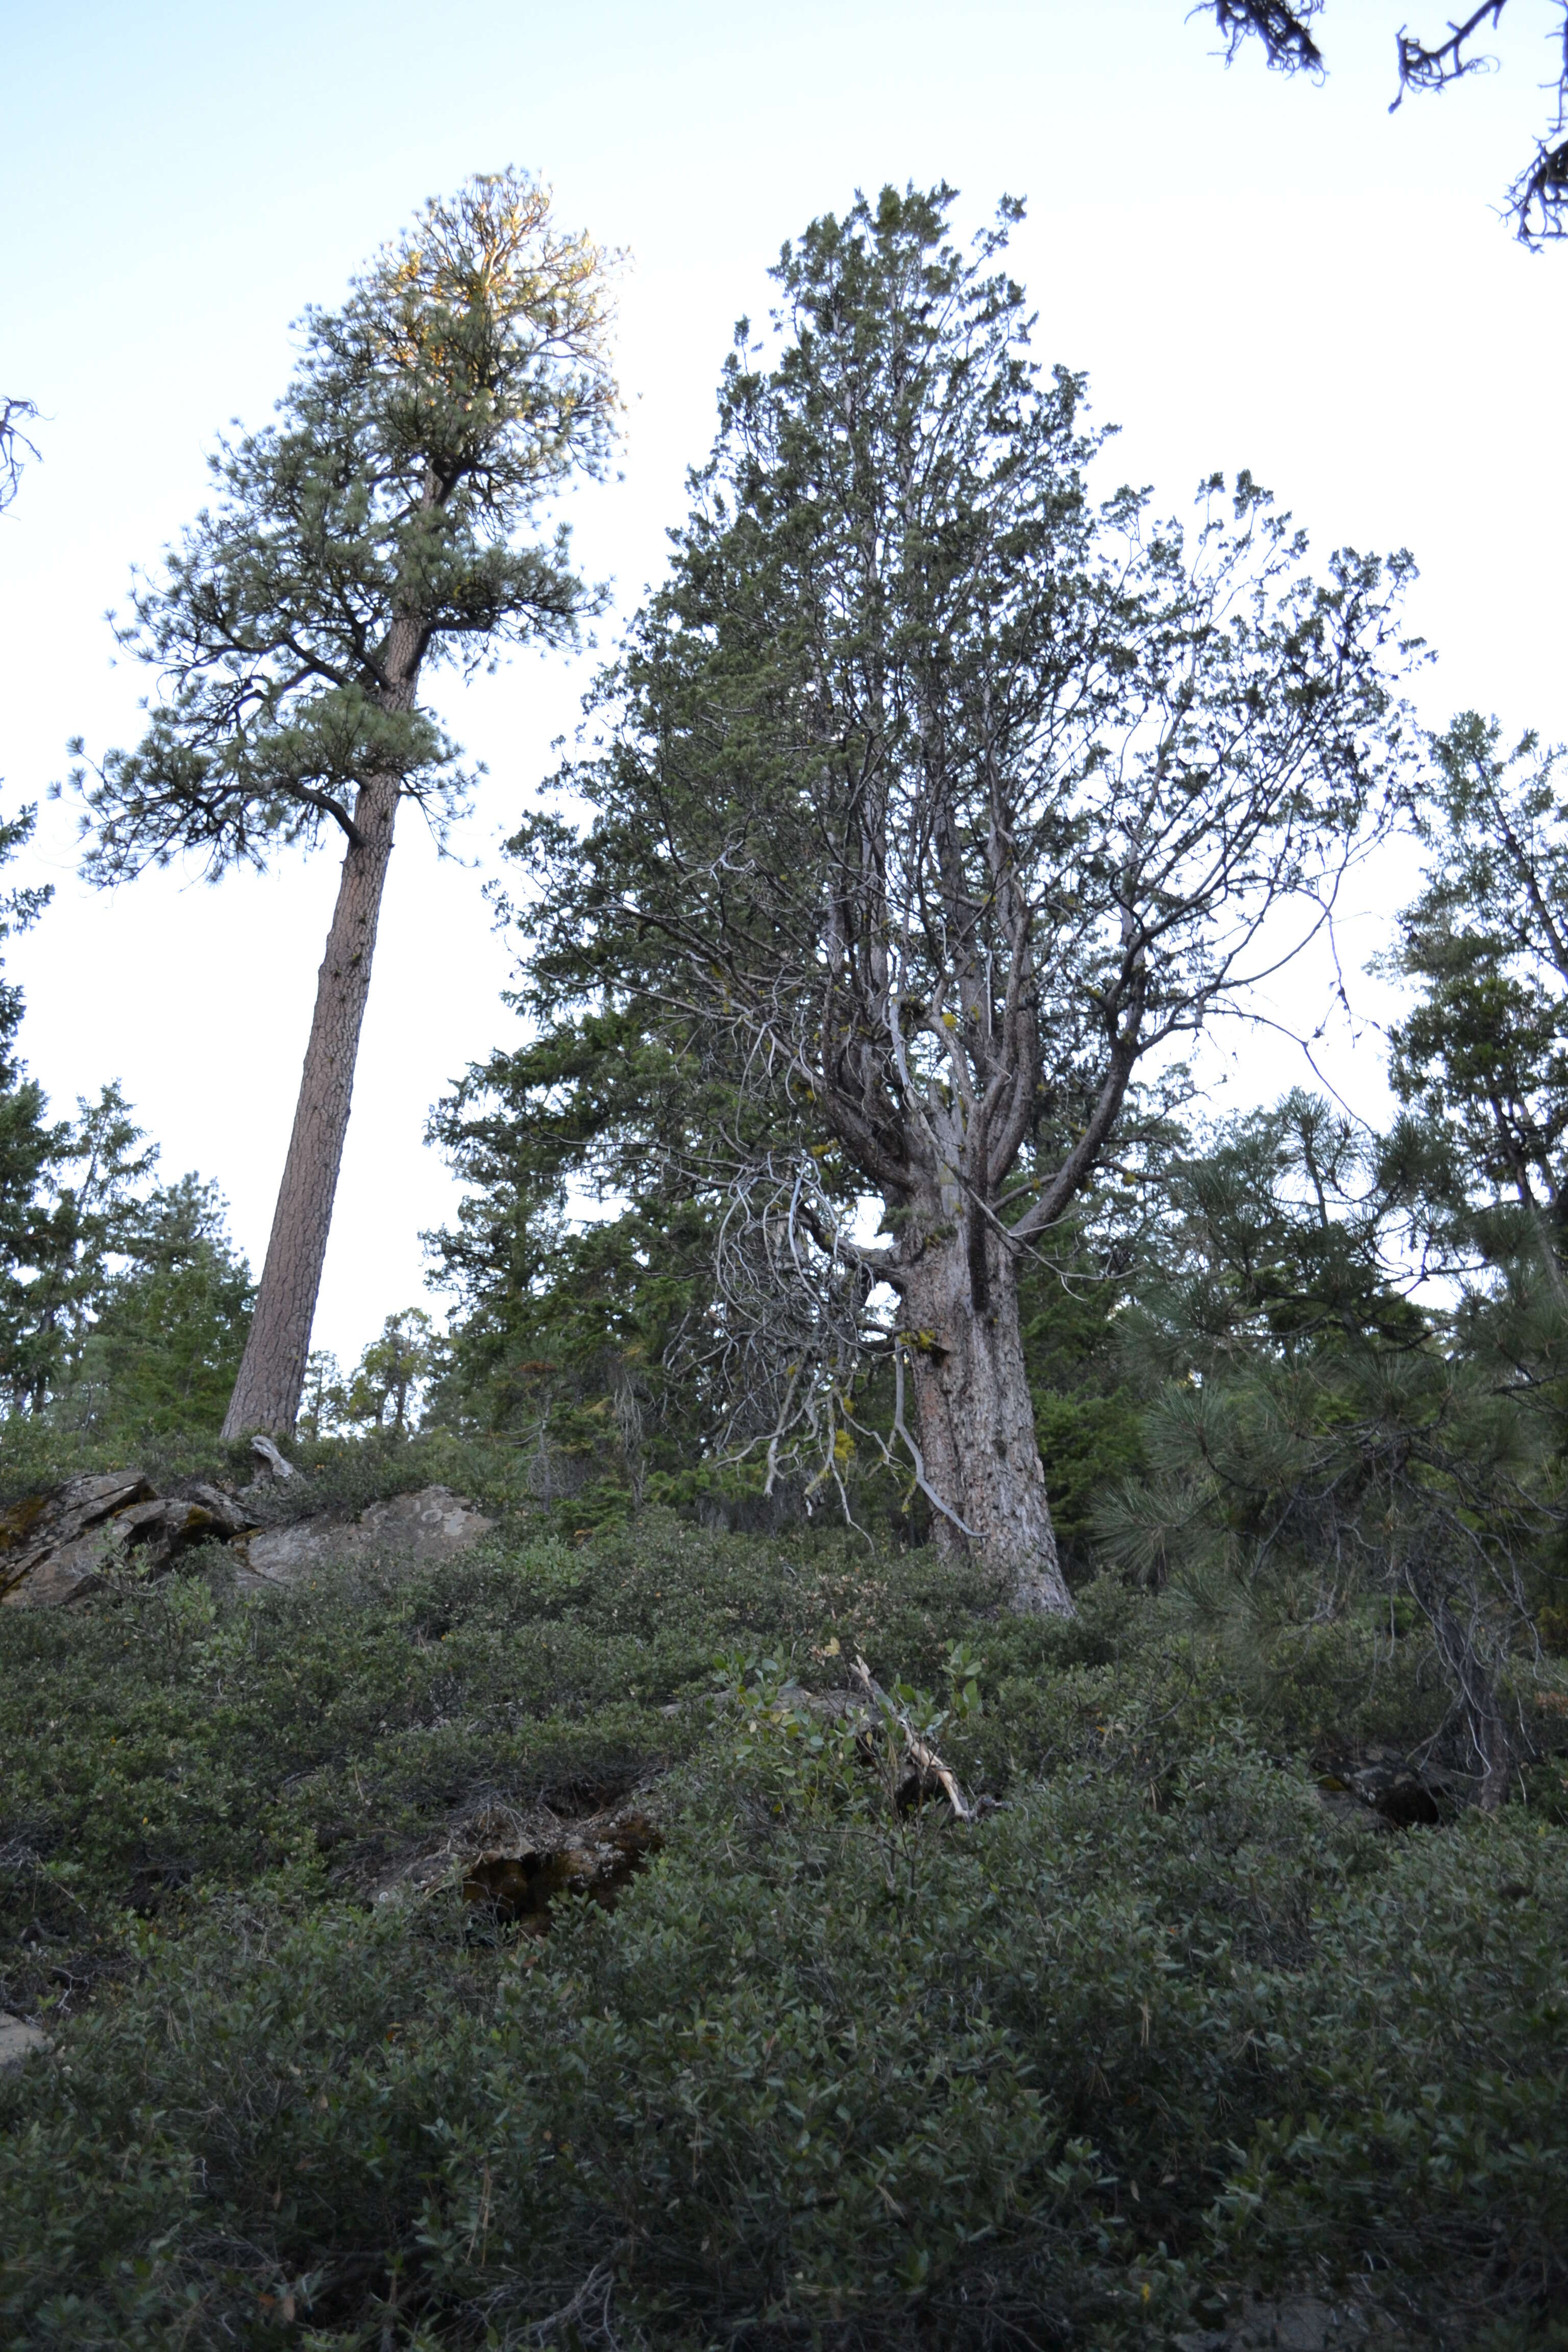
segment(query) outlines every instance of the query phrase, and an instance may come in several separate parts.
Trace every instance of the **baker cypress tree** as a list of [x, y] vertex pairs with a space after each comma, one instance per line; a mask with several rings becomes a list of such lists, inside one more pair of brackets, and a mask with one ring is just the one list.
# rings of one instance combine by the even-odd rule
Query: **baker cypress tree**
[[237, 864], [266, 868], [282, 850], [342, 838], [342, 876], [323, 961], [295, 1120], [249, 1337], [225, 1423], [226, 1433], [289, 1431], [298, 1408], [350, 1108], [354, 1066], [396, 814], [411, 799], [441, 828], [463, 804], [469, 783], [455, 744], [419, 698], [428, 668], [445, 659], [469, 672], [511, 644], [566, 645], [594, 598], [570, 568], [565, 531], [532, 536], [541, 503], [575, 470], [598, 471], [608, 450], [615, 394], [606, 361], [605, 260], [586, 236], [556, 229], [546, 192], [520, 171], [470, 181], [451, 202], [435, 202], [353, 282], [342, 309], [305, 313], [301, 358], [272, 426], [220, 445], [212, 461], [217, 496], [168, 554], [160, 578], [140, 581], [121, 642], [158, 670], [163, 688], [140, 744], [76, 775], [86, 800], [89, 876], [105, 884], [194, 855], [212, 879]]
[[[1398, 600], [1408, 565], [1340, 551], [1315, 582], [1300, 535], [1247, 475], [1205, 482], [1190, 533], [1128, 488], [1094, 500], [1080, 380], [1034, 365], [1026, 294], [999, 266], [1016, 205], [965, 255], [948, 237], [951, 189], [862, 197], [784, 250], [771, 352], [742, 329], [720, 391], [720, 436], [658, 587], [600, 686], [596, 741], [559, 779], [594, 814], [581, 839], [553, 815], [532, 818], [511, 845], [530, 872], [522, 1005], [545, 1030], [615, 1015], [730, 1081], [731, 1105], [705, 1155], [722, 1206], [710, 1362], [742, 1404], [735, 1433], [774, 1477], [793, 1455], [829, 1480], [857, 1442], [855, 1381], [873, 1358], [891, 1370], [895, 1434], [942, 1545], [984, 1560], [1021, 1608], [1067, 1611], [1019, 1323], [1019, 1269], [1057, 1250], [1128, 1122], [1151, 1057], [1230, 1013], [1326, 919], [1342, 867], [1374, 832], [1403, 769]], [[849, 1205], [857, 1193], [879, 1199], [887, 1246], [870, 1246]]]

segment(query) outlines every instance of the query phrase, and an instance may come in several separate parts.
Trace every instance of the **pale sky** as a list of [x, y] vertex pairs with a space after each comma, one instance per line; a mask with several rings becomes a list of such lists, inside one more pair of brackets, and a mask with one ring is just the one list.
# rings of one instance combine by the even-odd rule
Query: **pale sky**
[[[1037, 356], [1088, 370], [1097, 416], [1121, 424], [1117, 470], [1183, 507], [1201, 474], [1248, 465], [1310, 530], [1316, 546], [1411, 547], [1423, 571], [1412, 614], [1441, 656], [1417, 689], [1429, 722], [1470, 704], [1568, 735], [1562, 630], [1568, 252], [1523, 254], [1490, 211], [1542, 120], [1554, 6], [1516, 0], [1495, 43], [1505, 69], [1390, 116], [1394, 28], [1416, 0], [1331, 0], [1322, 28], [1332, 76], [1323, 89], [1218, 62], [1212, 23], [1184, 21], [1184, 0], [835, 0], [468, 5], [343, 0], [26, 8], [8, 0], [0, 15], [0, 164], [6, 229], [0, 389], [37, 401], [43, 457], [0, 529], [0, 764], [5, 808], [44, 796], [77, 732], [95, 753], [134, 739], [143, 677], [116, 667], [103, 614], [204, 499], [204, 452], [227, 419], [263, 423], [290, 369], [289, 323], [307, 301], [335, 302], [351, 271], [428, 195], [510, 162], [551, 180], [562, 220], [627, 250], [617, 361], [628, 404], [623, 480], [570, 500], [581, 562], [631, 610], [683, 510], [683, 469], [707, 453], [718, 373], [736, 316], [766, 310], [766, 268], [784, 236], [884, 181], [954, 184], [965, 233], [1007, 192], [1029, 202], [1012, 257], [1039, 310]], [[253, 1266], [264, 1253], [337, 869], [331, 850], [215, 888], [164, 876], [105, 897], [78, 883], [70, 808], [46, 804], [26, 879], [53, 880], [57, 904], [9, 960], [28, 995], [23, 1049], [58, 1108], [118, 1076], [174, 1176], [191, 1167], [219, 1181]], [[424, 1298], [418, 1231], [449, 1216], [456, 1189], [420, 1136], [428, 1107], [456, 1073], [517, 1033], [500, 1000], [509, 956], [489, 929], [480, 887], [576, 714], [587, 666], [531, 656], [470, 689], [442, 683], [445, 715], [490, 777], [452, 864], [439, 865], [406, 811], [390, 881], [315, 1341], [352, 1359], [388, 1312]], [[1287, 1046], [1255, 1041], [1231, 1072], [1229, 1100], [1272, 1095], [1308, 1073]], [[1352, 961], [1377, 947], [1409, 871], [1385, 867], [1363, 889], [1344, 940]], [[1330, 1045], [1335, 1084], [1374, 1116], [1384, 1101], [1379, 1042]], [[1307, 1029], [1325, 1001], [1321, 966], [1291, 982], [1280, 1008]]]

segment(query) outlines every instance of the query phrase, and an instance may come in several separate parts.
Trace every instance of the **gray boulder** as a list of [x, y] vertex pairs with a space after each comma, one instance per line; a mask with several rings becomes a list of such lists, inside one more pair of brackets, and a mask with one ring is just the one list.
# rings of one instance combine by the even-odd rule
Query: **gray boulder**
[[237, 1581], [252, 1588], [297, 1582], [326, 1566], [348, 1564], [375, 1568], [438, 1564], [454, 1558], [493, 1529], [495, 1524], [441, 1485], [371, 1505], [352, 1524], [319, 1517], [251, 1533], [235, 1547], [242, 1563]]
[[47, 2053], [53, 2046], [48, 2037], [39, 2029], [6, 2012], [0, 2011], [0, 2071], [21, 2065], [30, 2055]]
[[327, 1565], [378, 1569], [438, 1564], [458, 1555], [496, 1524], [445, 1487], [435, 1486], [371, 1505], [352, 1523], [321, 1514], [273, 1528], [263, 1525], [243, 1497], [196, 1481], [176, 1496], [160, 1496], [142, 1472], [132, 1471], [74, 1478], [49, 1493], [26, 1498], [0, 1515], [0, 1604], [38, 1607], [63, 1606], [100, 1590], [118, 1573], [158, 1574], [195, 1545], [216, 1540], [230, 1545], [240, 1587], [258, 1590], [307, 1579]]

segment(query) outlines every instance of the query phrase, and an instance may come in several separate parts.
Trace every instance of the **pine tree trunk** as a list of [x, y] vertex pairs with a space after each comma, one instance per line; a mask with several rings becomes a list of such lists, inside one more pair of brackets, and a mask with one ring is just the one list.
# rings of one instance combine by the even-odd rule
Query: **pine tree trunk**
[[226, 1439], [259, 1431], [273, 1436], [290, 1434], [298, 1412], [351, 1105], [353, 1077], [399, 794], [396, 780], [378, 777], [361, 787], [353, 813], [359, 840], [351, 843], [343, 860], [339, 892], [322, 963], [294, 1123], [250, 1332], [222, 1433]]
[[912, 1381], [915, 1435], [921, 1449], [926, 1486], [952, 1517], [932, 1506], [932, 1538], [948, 1553], [976, 1558], [1003, 1579], [1012, 1607], [1022, 1613], [1073, 1614], [1073, 1605], [1058, 1564], [1024, 1359], [1014, 1259], [989, 1222], [976, 1216], [924, 1241], [911, 1259], [902, 1299], [903, 1355]]

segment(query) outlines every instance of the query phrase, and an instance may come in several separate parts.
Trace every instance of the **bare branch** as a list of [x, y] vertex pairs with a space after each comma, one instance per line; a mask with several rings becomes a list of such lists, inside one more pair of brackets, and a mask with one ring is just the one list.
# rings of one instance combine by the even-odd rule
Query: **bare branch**
[[37, 462], [40, 453], [22, 427], [38, 418], [39, 412], [33, 402], [16, 397], [0, 396], [0, 513], [9, 507], [16, 495], [26, 458]]
[[1205, 5], [1192, 10], [1190, 15], [1212, 14], [1226, 41], [1226, 62], [1230, 65], [1249, 36], [1261, 40], [1270, 68], [1289, 73], [1305, 70], [1319, 78], [1324, 72], [1323, 59], [1309, 26], [1321, 11], [1323, 0], [1301, 0], [1296, 8], [1284, 4], [1286, 0], [1205, 0]]
[[1426, 91], [1440, 90], [1469, 74], [1496, 70], [1497, 60], [1484, 54], [1464, 56], [1464, 46], [1488, 19], [1495, 31], [1508, 0], [1485, 0], [1462, 25], [1449, 24], [1449, 38], [1433, 47], [1401, 26], [1396, 37], [1400, 90], [1389, 111], [1397, 110], [1407, 89]]
[[[1553, 83], [1555, 112], [1545, 132], [1536, 139], [1534, 155], [1510, 184], [1503, 211], [1519, 240], [1531, 249], [1568, 236], [1568, 0], [1559, 0], [1558, 66]], [[1233, 63], [1246, 42], [1254, 37], [1261, 43], [1270, 68], [1288, 73], [1304, 71], [1319, 81], [1326, 73], [1326, 62], [1310, 28], [1321, 10], [1322, 0], [1302, 0], [1295, 8], [1279, 0], [1205, 0], [1189, 14], [1212, 16], [1226, 39], [1226, 63]], [[1470, 47], [1479, 32], [1499, 29], [1509, 0], [1484, 0], [1461, 21], [1449, 20], [1446, 38], [1431, 43], [1402, 25], [1395, 35], [1398, 89], [1389, 110], [1396, 112], [1407, 92], [1436, 93], [1472, 75], [1497, 70], [1498, 58]]]

